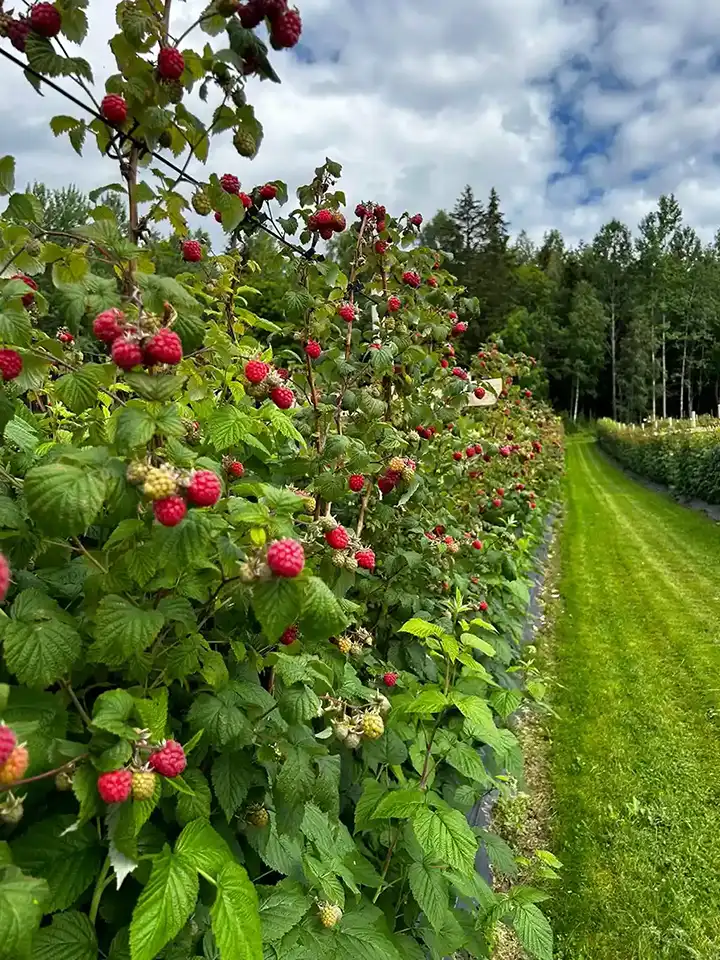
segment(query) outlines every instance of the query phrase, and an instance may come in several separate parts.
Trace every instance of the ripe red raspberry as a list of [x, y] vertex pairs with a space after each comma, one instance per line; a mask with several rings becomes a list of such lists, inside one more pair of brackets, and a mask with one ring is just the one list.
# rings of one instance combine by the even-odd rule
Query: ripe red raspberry
[[355, 209], [355, 214], [358, 218], [363, 219], [368, 216], [368, 211], [367, 207], [363, 204], [358, 204]]
[[413, 271], [405, 271], [402, 276], [403, 283], [414, 288], [419, 288], [421, 281], [420, 275]]
[[144, 354], [145, 363], [150, 366], [161, 363], [172, 365], [178, 364], [182, 359], [182, 343], [177, 333], [166, 328], [162, 328], [146, 343]]
[[328, 227], [333, 227], [334, 216], [334, 212], [328, 209], [320, 209], [314, 215], [314, 222], [317, 228]]
[[115, 94], [108, 94], [101, 100], [101, 112], [103, 116], [109, 123], [119, 126], [123, 124], [127, 118], [127, 104], [125, 100], [122, 96]]
[[482, 550], [483, 548], [483, 543], [479, 539], [475, 539], [472, 543], [472, 547], [477, 550]]
[[214, 505], [220, 498], [222, 491], [222, 483], [212, 470], [197, 470], [193, 475], [187, 489], [188, 498], [191, 504], [202, 507]]
[[198, 262], [202, 260], [203, 253], [201, 244], [196, 240], [185, 240], [182, 245], [182, 255], [185, 262]]
[[378, 487], [383, 495], [388, 495], [396, 487], [396, 480], [387, 476], [383, 476], [378, 479]]
[[423, 219], [422, 215], [418, 213], [414, 215], [410, 218], [410, 222], [414, 225], [418, 227], [422, 225]]
[[329, 546], [336, 550], [341, 550], [347, 548], [349, 544], [349, 535], [343, 526], [339, 526], [325, 533], [325, 539]]
[[0, 602], [4, 601], [8, 591], [10, 583], [11, 575], [10, 567], [6, 557], [0, 553]]
[[356, 314], [355, 311], [355, 307], [350, 303], [343, 303], [338, 308], [337, 313], [346, 323], [352, 323], [355, 319]]
[[466, 455], [468, 459], [474, 456], [475, 454], [475, 445], [471, 445], [466, 448]]
[[374, 210], [374, 216], [377, 222], [381, 222], [385, 220], [387, 211], [385, 205], [377, 205]]
[[529, 504], [530, 509], [534, 510], [535, 508], [536, 510], [536, 504], [534, 501], [530, 501]]
[[187, 513], [187, 506], [185, 501], [180, 495], [172, 495], [165, 498], [153, 501], [153, 510], [155, 517], [159, 523], [165, 526], [175, 526], [181, 522]]
[[16, 274], [11, 277], [11, 279], [22, 280], [32, 291], [22, 296], [22, 302], [25, 307], [30, 306], [34, 300], [34, 293], [38, 288], [38, 286], [34, 279], [23, 274]]
[[481, 611], [486, 612], [488, 609], [488, 603], [484, 600], [480, 602], [478, 606]]
[[400, 299], [396, 296], [392, 295], [388, 299], [386, 307], [388, 313], [394, 313], [398, 311], [401, 307], [401, 303]]
[[527, 389], [524, 391], [524, 395], [526, 399], [530, 399], [533, 395], [531, 390]]
[[375, 242], [374, 249], [377, 254], [382, 255], [387, 251], [388, 245], [386, 241], [379, 240]]
[[354, 492], [361, 492], [365, 484], [365, 480], [364, 476], [358, 474], [350, 475], [349, 482], [349, 488]]
[[157, 69], [159, 74], [162, 79], [172, 81], [178, 80], [184, 71], [185, 67], [185, 62], [182, 54], [176, 47], [164, 47], [160, 52], [158, 56]]
[[239, 180], [235, 175], [229, 174], [223, 174], [220, 178], [220, 184], [222, 188], [226, 193], [234, 195], [239, 193], [241, 184]]
[[457, 461], [461, 461], [463, 459], [463, 455], [461, 451], [456, 451], [452, 453], [453, 459], [453, 460]]
[[273, 184], [268, 183], [270, 184], [266, 184], [260, 188], [259, 193], [262, 199], [268, 201], [274, 200], [276, 198], [278, 191], [277, 187]]
[[247, 29], [253, 29], [259, 25], [263, 20], [265, 16], [265, 10], [263, 0], [249, 0], [249, 2], [238, 8], [238, 16], [243, 27]]
[[355, 557], [359, 567], [365, 569], [372, 571], [374, 569], [376, 561], [375, 553], [369, 549], [363, 549], [356, 552]]
[[499, 451], [500, 455], [505, 458], [509, 457], [511, 454], [511, 450], [509, 446], [500, 446]]
[[222, 213], [219, 211], [215, 211], [214, 214], [214, 218], [218, 223], [222, 223]]
[[481, 387], [477, 387], [474, 391], [474, 396], [479, 399], [485, 398], [484, 397], [486, 393], [485, 389]]
[[102, 341], [110, 343], [122, 335], [122, 326], [125, 320], [125, 314], [120, 310], [115, 307], [98, 314], [93, 322], [93, 332], [96, 338]]
[[298, 636], [298, 625], [293, 625], [285, 629], [280, 638], [280, 643], [287, 646], [292, 645], [296, 640]]
[[284, 410], [289, 408], [293, 405], [295, 397], [293, 391], [287, 387], [276, 387], [270, 391], [270, 397], [277, 407]]
[[436, 278], [434, 276], [430, 276], [427, 280], [426, 283], [433, 288], [435, 288], [438, 286], [438, 282]]
[[501, 487], [498, 487], [496, 491], [497, 496], [502, 497], [505, 495], [505, 489]]
[[501, 508], [502, 506], [502, 499], [495, 497], [492, 501], [492, 505], [496, 508]]
[[9, 19], [6, 24], [6, 33], [13, 47], [21, 52], [25, 52], [27, 38], [30, 31], [30, 24], [27, 18], [21, 18], [17, 20]]
[[244, 466], [241, 462], [237, 461], [233, 461], [228, 464], [227, 468], [227, 472], [234, 478], [238, 479], [243, 477], [245, 470]]
[[9, 349], [0, 349], [0, 374], [4, 381], [12, 380], [18, 377], [22, 370], [23, 362], [21, 357], [16, 351]]
[[385, 231], [386, 229], [386, 222], [383, 218], [383, 220], [378, 221], [376, 225], [378, 232], [381, 233]]
[[466, 371], [459, 367], [454, 367], [452, 371], [452, 375], [460, 379], [464, 380], [468, 380], [468, 375]]
[[250, 208], [253, 204], [252, 198], [246, 193], [240, 192], [238, 196], [242, 203], [245, 209]]
[[284, 368], [276, 368], [276, 372], [281, 379], [285, 381], [289, 379], [290, 375], [288, 369]]
[[278, 576], [289, 578], [294, 578], [302, 572], [305, 562], [304, 551], [302, 546], [298, 541], [288, 538], [271, 542], [267, 552], [267, 563], [273, 573]]
[[318, 359], [322, 352], [322, 347], [317, 341], [313, 340], [309, 340], [306, 344], [305, 349], [306, 355], [312, 359]]
[[181, 774], [186, 767], [187, 763], [185, 754], [182, 745], [173, 740], [168, 740], [163, 747], [153, 753], [149, 756], [148, 761], [155, 771], [168, 778], [173, 778]]
[[268, 364], [258, 360], [253, 360], [246, 363], [244, 370], [245, 377], [253, 384], [258, 384], [265, 380], [270, 368]]
[[460, 321], [453, 325], [451, 332], [454, 336], [460, 335], [466, 332], [468, 328], [468, 323]]
[[46, 38], [53, 38], [57, 36], [61, 29], [62, 21], [60, 13], [52, 4], [43, 2], [35, 4], [30, 11], [30, 26], [33, 31], [39, 35]]
[[73, 344], [75, 339], [73, 335], [68, 331], [59, 331], [56, 335], [59, 342], [66, 344]]
[[98, 791], [103, 801], [108, 804], [124, 802], [128, 799], [131, 793], [133, 776], [130, 770], [122, 769], [111, 772], [102, 774], [98, 777], [97, 784]]
[[143, 352], [140, 347], [136, 342], [123, 338], [118, 338], [113, 343], [111, 353], [112, 360], [119, 367], [124, 370], [130, 370], [143, 362]]
[[383, 677], [383, 681], [386, 686], [391, 688], [396, 686], [398, 678], [398, 674], [393, 672], [387, 672]]
[[482, 455], [483, 453], [483, 449], [482, 445], [478, 444], [475, 444], [475, 454], [478, 455]]
[[542, 450], [542, 443], [536, 440], [532, 440], [532, 446], [533, 450], [537, 452], [541, 452]]
[[17, 744], [17, 739], [13, 730], [4, 724], [0, 724], [0, 766], [4, 765], [10, 757]]
[[270, 35], [271, 44], [276, 49], [288, 49], [294, 47], [298, 42], [302, 32], [302, 23], [300, 15], [297, 10], [289, 10], [283, 15], [272, 20]]

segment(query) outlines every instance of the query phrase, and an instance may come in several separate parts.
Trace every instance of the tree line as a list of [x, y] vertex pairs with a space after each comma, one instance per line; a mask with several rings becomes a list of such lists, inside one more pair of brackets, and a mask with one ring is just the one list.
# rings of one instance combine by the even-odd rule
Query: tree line
[[603, 225], [591, 242], [568, 246], [558, 230], [548, 232], [537, 245], [522, 231], [513, 242], [495, 189], [484, 204], [467, 185], [451, 211], [440, 210], [424, 227], [422, 242], [452, 255], [452, 270], [481, 305], [482, 317], [467, 332], [463, 348], [470, 353], [481, 343], [494, 338], [509, 352], [523, 351], [535, 357], [546, 370], [552, 402], [576, 418], [579, 413], [633, 421], [649, 417], [687, 417], [692, 412], [715, 412], [720, 401], [720, 230], [711, 244], [704, 243], [686, 222], [675, 196], [660, 196], [656, 208], [641, 220], [634, 232], [616, 218]]

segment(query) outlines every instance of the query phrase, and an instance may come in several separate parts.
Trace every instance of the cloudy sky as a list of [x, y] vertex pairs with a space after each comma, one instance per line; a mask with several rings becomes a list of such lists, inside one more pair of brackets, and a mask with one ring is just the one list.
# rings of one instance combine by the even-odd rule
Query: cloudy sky
[[[616, 215], [634, 226], [663, 192], [675, 192], [690, 223], [708, 240], [720, 225], [720, 5], [705, 0], [306, 0], [298, 0], [304, 23], [303, 42], [294, 52], [273, 54], [283, 85], [251, 81], [248, 95], [265, 127], [265, 140], [256, 161], [240, 160], [225, 135], [212, 155], [214, 172], [236, 172], [247, 187], [271, 178], [285, 179], [292, 188], [308, 180], [326, 155], [342, 163], [348, 200], [376, 199], [395, 211], [422, 211], [428, 218], [440, 207], [449, 207], [467, 182], [482, 197], [495, 185], [514, 234], [524, 227], [535, 239], [556, 226], [571, 240], [589, 239], [602, 222]], [[52, 94], [40, 99], [13, 66], [0, 63], [1, 151], [17, 155], [19, 185], [37, 178], [57, 186], [73, 181], [86, 189], [116, 178], [91, 149], [80, 163], [64, 138], [55, 141], [46, 124], [49, 115], [74, 112]], [[90, 0], [91, 38], [84, 52], [92, 62], [99, 88], [110, 71], [105, 43], [114, 29], [109, 1]], [[178, 27], [203, 5], [176, 1]]]

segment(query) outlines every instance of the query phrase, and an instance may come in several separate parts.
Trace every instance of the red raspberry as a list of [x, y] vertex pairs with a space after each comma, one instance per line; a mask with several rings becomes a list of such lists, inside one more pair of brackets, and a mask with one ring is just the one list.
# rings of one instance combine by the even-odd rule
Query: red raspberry
[[502, 506], [502, 499], [498, 498], [494, 498], [492, 501], [492, 505], [496, 508], [501, 508]]
[[165, 47], [159, 51], [157, 66], [158, 73], [162, 79], [172, 81], [178, 80], [184, 71], [185, 67], [185, 62], [182, 54], [176, 47]]
[[267, 552], [267, 564], [275, 575], [287, 578], [293, 578], [299, 575], [304, 568], [305, 560], [303, 547], [298, 541], [288, 538], [271, 542]]
[[15, 350], [7, 349], [0, 349], [0, 374], [4, 381], [12, 380], [18, 377], [22, 370], [23, 364], [22, 358]]
[[410, 218], [410, 222], [414, 225], [418, 227], [422, 225], [423, 219], [422, 215], [418, 213], [414, 215]]
[[111, 353], [112, 360], [119, 367], [124, 370], [130, 370], [143, 362], [143, 353], [140, 347], [136, 342], [123, 338], [118, 338], [113, 343]]
[[426, 281], [428, 285], [434, 288], [438, 287], [438, 282], [436, 278], [434, 276], [430, 276]]
[[115, 307], [98, 314], [93, 322], [93, 332], [97, 339], [110, 343], [122, 335], [122, 326], [125, 320], [125, 314], [120, 310]]
[[501, 446], [499, 450], [500, 455], [505, 458], [509, 457], [511, 454], [511, 450], [509, 446]]
[[6, 24], [6, 33], [13, 47], [21, 52], [25, 52], [27, 38], [30, 31], [30, 25], [28, 19], [22, 18], [17, 20], [10, 19]]
[[537, 452], [541, 452], [542, 450], [542, 443], [536, 440], [532, 440], [532, 446], [533, 450]]
[[75, 339], [71, 333], [67, 331], [59, 331], [56, 335], [59, 342], [67, 344], [73, 344]]
[[413, 271], [405, 271], [402, 276], [403, 283], [414, 288], [419, 288], [421, 281], [420, 275]]
[[288, 10], [287, 0], [262, 0], [263, 3], [265, 16], [272, 20], [286, 13]]
[[396, 312], [400, 309], [401, 305], [401, 301], [398, 297], [393, 295], [389, 297], [387, 303], [386, 308], [388, 313], [392, 313]]
[[322, 352], [322, 347], [317, 341], [313, 340], [309, 340], [306, 344], [305, 349], [306, 355], [312, 359], [318, 359]]
[[259, 193], [262, 199], [268, 201], [274, 200], [276, 197], [278, 192], [277, 187], [273, 184], [266, 184], [260, 188]]
[[478, 455], [482, 455], [483, 453], [483, 449], [482, 445], [478, 444], [475, 444], [475, 454]]
[[250, 208], [253, 204], [252, 198], [246, 193], [240, 192], [238, 196], [242, 203], [245, 209]]
[[383, 233], [386, 229], [386, 224], [385, 220], [382, 220], [377, 222], [376, 226], [379, 233]]
[[457, 319], [458, 314], [454, 311], [449, 311], [448, 315], [448, 319], [453, 321]]
[[529, 501], [529, 506], [532, 510], [536, 509], [536, 503], [532, 501], [530, 503]]
[[497, 488], [496, 492], [497, 496], [502, 497], [505, 495], [505, 489], [500, 487], [501, 488]]
[[201, 244], [196, 240], [185, 240], [182, 245], [182, 255], [185, 262], [198, 262], [202, 260], [203, 253]]
[[276, 387], [270, 391], [270, 397], [277, 407], [284, 410], [289, 408], [293, 405], [295, 397], [293, 391], [287, 387]]
[[451, 332], [452, 334], [457, 336], [466, 332], [468, 328], [468, 323], [460, 321], [453, 325]]
[[111, 772], [102, 774], [98, 777], [97, 784], [98, 791], [103, 801], [108, 804], [125, 802], [131, 794], [133, 776], [131, 770], [121, 769]]
[[492, 458], [491, 459], [491, 455], [486, 453], [486, 454], [483, 455], [483, 460], [487, 462], [490, 462]]
[[268, 364], [258, 360], [254, 360], [247, 363], [244, 368], [245, 377], [253, 384], [258, 384], [265, 380], [270, 368]]
[[297, 625], [292, 625], [284, 631], [280, 638], [280, 643], [287, 646], [292, 645], [296, 640], [298, 636], [298, 629]]
[[222, 223], [222, 213], [219, 211], [215, 211], [214, 214], [214, 218], [218, 223]]
[[349, 303], [343, 303], [338, 307], [337, 314], [339, 316], [347, 323], [352, 323], [355, 319], [356, 314], [353, 304]]
[[230, 475], [234, 478], [238, 479], [243, 477], [245, 470], [244, 466], [241, 462], [237, 461], [233, 461], [228, 464], [227, 470]]
[[363, 219], [368, 216], [368, 211], [367, 207], [363, 204], [358, 204], [355, 209], [355, 214], [358, 218]]
[[29, 756], [27, 748], [23, 746], [15, 746], [5, 763], [0, 768], [0, 785], [7, 786], [12, 784], [21, 779], [27, 770], [29, 763]]
[[477, 550], [479, 550], [483, 549], [483, 544], [481, 540], [475, 539], [472, 543], [472, 547]]
[[298, 42], [302, 32], [302, 23], [300, 15], [297, 10], [288, 10], [285, 14], [277, 18], [272, 21], [270, 36], [272, 46], [276, 49], [286, 49], [294, 47]]
[[11, 577], [11, 573], [8, 561], [4, 555], [0, 553], [0, 602], [4, 601], [8, 591]]
[[468, 379], [468, 375], [466, 371], [459, 367], [454, 367], [452, 371], [452, 375], [458, 378], [466, 381]]
[[365, 480], [364, 476], [358, 474], [350, 475], [349, 482], [349, 487], [351, 491], [356, 492], [361, 492], [365, 484]]
[[219, 183], [224, 191], [229, 194], [236, 195], [239, 193], [241, 184], [239, 180], [235, 175], [229, 174], [225, 174], [221, 176]]
[[314, 222], [317, 228], [329, 227], [333, 228], [334, 216], [334, 212], [328, 209], [321, 209], [314, 214]]
[[333, 221], [332, 225], [335, 232], [343, 232], [347, 226], [347, 222], [345, 216], [339, 212], [335, 212], [333, 216]]
[[276, 368], [276, 372], [284, 381], [288, 380], [290, 376], [289, 371], [285, 368]]
[[163, 747], [151, 754], [148, 761], [151, 767], [157, 772], [166, 777], [173, 778], [181, 774], [186, 767], [187, 763], [185, 754], [182, 745], [173, 740], [168, 740]]
[[377, 254], [382, 255], [387, 251], [388, 245], [386, 241], [379, 240], [375, 242], [374, 249]]
[[375, 553], [369, 549], [363, 549], [356, 552], [355, 557], [359, 567], [365, 569], [372, 571], [375, 567], [376, 561]]
[[0, 724], [0, 766], [3, 766], [10, 757], [17, 744], [17, 739], [13, 730], [4, 724]]
[[460, 461], [463, 459], [463, 455], [461, 451], [454, 451], [452, 455], [454, 460], [456, 461]]
[[484, 600], [480, 602], [478, 606], [481, 611], [486, 612], [488, 609], [488, 603]]
[[249, 0], [249, 2], [239, 8], [237, 12], [242, 26], [247, 29], [253, 29], [259, 25], [263, 20], [265, 16], [265, 10], [263, 0]]
[[339, 526], [325, 533], [325, 540], [332, 549], [339, 550], [347, 548], [349, 544], [349, 535], [343, 526]]
[[475, 455], [475, 445], [471, 445], [466, 448], [466, 454], [469, 459]]
[[383, 681], [386, 686], [391, 688], [396, 686], [398, 678], [398, 674], [393, 672], [387, 672], [383, 677]]
[[383, 495], [388, 495], [394, 489], [396, 485], [396, 481], [390, 477], [386, 476], [378, 478], [378, 486], [380, 490]]
[[53, 38], [57, 36], [61, 29], [62, 21], [60, 13], [55, 6], [49, 3], [37, 3], [30, 9], [30, 26], [33, 31], [39, 35], [46, 38]]
[[10, 278], [21, 280], [32, 290], [22, 297], [22, 304], [26, 307], [30, 306], [34, 300], [34, 293], [38, 288], [38, 286], [34, 279], [23, 274], [15, 274]]
[[449, 363], [447, 359], [443, 358], [440, 362], [440, 365], [442, 369], [446, 369], [449, 367]]
[[180, 495], [172, 495], [165, 498], [153, 501], [153, 510], [155, 517], [159, 523], [165, 526], [175, 526], [181, 522], [187, 513], [187, 506], [185, 501]]
[[175, 365], [182, 360], [182, 343], [177, 333], [166, 328], [162, 328], [149, 340], [145, 347], [144, 356], [146, 364], [150, 366], [160, 363]]
[[220, 498], [222, 491], [222, 483], [212, 470], [197, 470], [193, 475], [187, 489], [188, 498], [191, 504], [201, 507], [214, 505]]
[[380, 222], [384, 221], [387, 213], [385, 205], [377, 205], [374, 210], [374, 216], [376, 221]]
[[474, 396], [479, 399], [485, 398], [484, 397], [486, 393], [485, 389], [481, 387], [477, 387], [474, 391]]
[[115, 94], [108, 94], [101, 100], [101, 112], [104, 118], [113, 125], [119, 126], [123, 124], [127, 118], [127, 104], [125, 100], [122, 96]]
[[524, 394], [525, 398], [530, 399], [533, 395], [531, 390], [527, 389], [524, 392]]

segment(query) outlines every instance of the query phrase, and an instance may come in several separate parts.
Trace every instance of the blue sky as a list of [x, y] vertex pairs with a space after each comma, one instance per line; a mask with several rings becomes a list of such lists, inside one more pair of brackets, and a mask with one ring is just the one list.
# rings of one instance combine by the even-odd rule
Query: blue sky
[[[284, 84], [251, 82], [248, 93], [267, 131], [258, 160], [241, 162], [225, 136], [213, 156], [215, 172], [235, 171], [248, 186], [279, 176], [293, 187], [310, 179], [314, 167], [328, 155], [344, 164], [348, 200], [376, 199], [398, 213], [407, 208], [430, 216], [440, 207], [450, 207], [466, 182], [482, 197], [495, 185], [514, 233], [524, 228], [536, 238], [556, 226], [571, 240], [590, 239], [602, 222], [616, 216], [634, 227], [662, 192], [675, 192], [690, 223], [708, 240], [720, 224], [720, 7], [702, 0], [446, 0], [297, 0], [305, 25], [302, 47], [273, 57]], [[45, 125], [49, 115], [69, 110], [52, 95], [41, 100], [10, 67], [0, 65], [0, 90], [16, 90], [0, 98], [5, 150], [18, 154], [23, 180], [37, 178], [60, 185], [73, 179], [86, 189], [116, 177], [91, 150], [81, 166], [63, 138], [56, 142]], [[90, 14], [94, 24], [89, 54], [100, 86], [108, 68], [105, 43], [113, 28], [104, 4], [91, 0]], [[185, 21], [204, 5], [193, 0], [174, 7]]]

